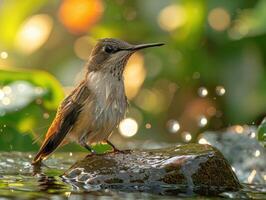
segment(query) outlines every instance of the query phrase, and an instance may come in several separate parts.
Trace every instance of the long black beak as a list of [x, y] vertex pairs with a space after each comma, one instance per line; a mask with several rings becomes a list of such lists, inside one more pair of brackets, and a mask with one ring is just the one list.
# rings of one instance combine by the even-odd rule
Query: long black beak
[[145, 44], [135, 45], [131, 47], [126, 49], [127, 50], [129, 50], [136, 51], [141, 49], [153, 47], [160, 46], [164, 45], [164, 43], [148, 43], [150, 44]]

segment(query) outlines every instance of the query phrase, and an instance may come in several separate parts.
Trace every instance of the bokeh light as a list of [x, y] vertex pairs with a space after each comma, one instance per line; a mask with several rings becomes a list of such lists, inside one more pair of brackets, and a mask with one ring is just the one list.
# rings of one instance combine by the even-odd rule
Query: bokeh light
[[174, 120], [169, 120], [167, 123], [167, 128], [170, 133], [174, 133], [178, 132], [180, 128], [180, 123], [179, 125], [178, 121]]
[[185, 142], [190, 142], [192, 140], [192, 136], [191, 133], [187, 132], [183, 132], [182, 135], [183, 138]]
[[47, 40], [51, 32], [53, 24], [53, 20], [52, 19], [49, 15], [43, 14], [39, 14], [30, 17], [22, 24], [17, 34], [16, 39], [16, 46], [18, 50], [24, 53], [29, 54], [35, 51], [43, 45]]
[[78, 33], [76, 34], [87, 32], [94, 24], [98, 22], [102, 15], [104, 7], [102, 1], [100, 0], [63, 0], [60, 6], [59, 11], [59, 18], [60, 20], [69, 31], [73, 33]]
[[43, 117], [44, 119], [48, 119], [50, 117], [49, 113], [45, 112], [44, 114], [43, 112]]
[[142, 89], [137, 97], [136, 96], [135, 102], [137, 106], [138, 106], [145, 111], [152, 113], [159, 113], [163, 110], [165, 106], [164, 103], [165, 103], [163, 95], [160, 91], [155, 89], [151, 90], [147, 89]]
[[208, 121], [208, 119], [204, 116], [200, 116], [198, 121], [198, 125], [201, 127], [203, 127], [207, 125]]
[[40, 92], [38, 95], [35, 91], [35, 86], [25, 81], [16, 81], [12, 83], [1, 88], [0, 89], [0, 107], [1, 115], [4, 115], [4, 113], [13, 112], [13, 111], [17, 111], [29, 104], [34, 99], [39, 96], [39, 97], [46, 93], [43, 89], [41, 94]]
[[208, 95], [208, 90], [204, 87], [200, 87], [198, 90], [198, 94], [200, 97], [204, 97]]
[[145, 126], [146, 129], [149, 129], [153, 126], [149, 123], [146, 123]]
[[86, 36], [82, 36], [77, 39], [76, 40], [74, 44], [74, 51], [77, 56], [81, 59], [83, 60], [87, 60], [88, 59], [94, 44], [95, 44], [95, 40], [90, 37]]
[[187, 19], [187, 14], [185, 8], [181, 5], [177, 5], [173, 4], [175, 5], [170, 5], [164, 8], [159, 14], [158, 19], [158, 23], [161, 28], [166, 31], [172, 31], [178, 28], [183, 26], [186, 23]]
[[128, 99], [133, 99], [137, 94], [139, 90], [143, 83], [146, 76], [146, 70], [144, 66], [144, 61], [143, 57], [140, 53], [136, 53], [132, 55], [132, 56], [129, 60], [124, 72], [124, 78], [125, 88]]
[[255, 138], [256, 136], [256, 132], [251, 132], [250, 136], [251, 138]]
[[255, 157], [259, 157], [261, 154], [260, 150], [256, 150], [254, 154]]
[[8, 97], [4, 97], [2, 100], [2, 104], [6, 106], [10, 104], [11, 102], [10, 98]]
[[7, 59], [8, 57], [8, 53], [4, 51], [3, 50], [0, 54], [0, 58], [3, 59]]
[[258, 23], [257, 22], [254, 18], [250, 16], [252, 12], [251, 11], [247, 9], [248, 10], [241, 10], [237, 19], [233, 21], [232, 25], [228, 31], [228, 36], [233, 40], [239, 40], [249, 35], [256, 35], [261, 33], [262, 32], [261, 28], [258, 28], [252, 29], [252, 27], [256, 27]]
[[119, 132], [120, 132], [122, 136], [127, 137], [131, 137], [133, 136], [137, 133], [138, 129], [138, 125], [135, 119], [131, 118], [126, 118], [122, 120], [119, 125]]
[[234, 131], [239, 134], [242, 134], [244, 130], [243, 126], [239, 125], [234, 125], [236, 126], [233, 126]]
[[223, 31], [229, 27], [230, 23], [231, 22], [229, 13], [223, 8], [214, 8], [209, 12], [208, 19], [209, 24], [214, 30], [219, 31]]
[[223, 96], [224, 95], [226, 91], [224, 87], [222, 86], [217, 86], [216, 89], [216, 94], [219, 96]]

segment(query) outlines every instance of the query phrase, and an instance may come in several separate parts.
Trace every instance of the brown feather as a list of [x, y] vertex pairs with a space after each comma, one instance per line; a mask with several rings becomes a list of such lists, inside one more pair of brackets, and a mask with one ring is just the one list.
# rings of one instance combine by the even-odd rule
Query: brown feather
[[[89, 93], [88, 89], [84, 83], [83, 81], [61, 104], [57, 112], [56, 116], [46, 134], [46, 136], [44, 142], [43, 142], [39, 151], [33, 160], [33, 164], [36, 163], [40, 162], [42, 160], [55, 150], [62, 142], [66, 136], [70, 131], [73, 127], [82, 109], [84, 100], [89, 97]], [[63, 144], [66, 144], [65, 140]]]

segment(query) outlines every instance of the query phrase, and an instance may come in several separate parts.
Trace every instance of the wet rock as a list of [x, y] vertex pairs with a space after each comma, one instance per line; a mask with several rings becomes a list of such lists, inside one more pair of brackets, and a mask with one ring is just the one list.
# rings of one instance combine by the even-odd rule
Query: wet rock
[[[235, 172], [240, 182], [248, 183], [265, 184], [265, 179], [264, 177], [266, 173], [266, 148], [260, 145], [257, 139], [257, 131], [255, 126], [238, 126], [240, 125], [230, 127], [223, 131], [219, 132], [214, 132], [208, 131], [202, 134], [201, 138], [204, 138], [204, 141], [207, 142], [221, 151], [224, 156], [235, 170]], [[241, 132], [236, 130], [240, 128]]]
[[90, 155], [81, 160], [76, 163], [62, 176], [65, 181], [77, 187], [90, 188], [101, 188], [116, 189], [126, 191], [140, 191], [164, 194], [181, 194], [179, 193], [191, 194], [196, 193], [206, 195], [215, 195], [227, 191], [236, 191], [241, 188], [240, 184], [230, 166], [221, 153], [216, 149], [209, 145], [191, 144], [156, 150], [139, 150], [110, 153], [99, 155]]

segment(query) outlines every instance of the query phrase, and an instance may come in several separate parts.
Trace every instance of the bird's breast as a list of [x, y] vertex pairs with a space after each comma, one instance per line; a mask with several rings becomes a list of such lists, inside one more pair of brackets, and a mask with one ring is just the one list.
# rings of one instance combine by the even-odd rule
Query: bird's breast
[[127, 103], [125, 95], [124, 86], [123, 80], [119, 81], [112, 76], [112, 75], [108, 73], [98, 72], [90, 72], [88, 79], [88, 86], [94, 95], [93, 106], [92, 105], [93, 111], [93, 116], [96, 127], [106, 132], [111, 132], [113, 128], [115, 128], [118, 124], [124, 117], [126, 111]]

